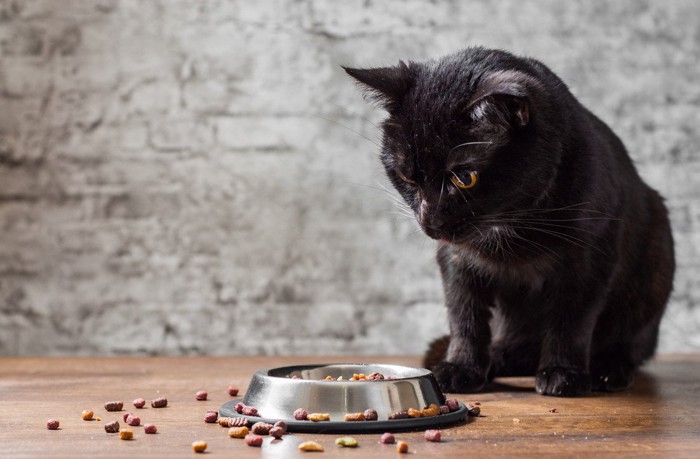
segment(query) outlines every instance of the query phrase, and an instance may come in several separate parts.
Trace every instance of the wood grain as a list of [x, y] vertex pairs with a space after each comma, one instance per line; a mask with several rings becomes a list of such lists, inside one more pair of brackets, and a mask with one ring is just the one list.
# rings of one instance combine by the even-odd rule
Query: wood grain
[[[244, 390], [252, 374], [259, 368], [303, 363], [350, 362], [366, 361], [418, 365], [420, 359], [411, 357], [334, 358], [326, 357], [133, 357], [125, 358], [0, 358], [0, 457], [192, 457], [191, 442], [204, 439], [209, 444], [207, 457], [301, 457], [307, 455], [296, 450], [300, 442], [313, 439], [325, 445], [327, 457], [396, 457], [394, 446], [377, 444], [379, 435], [357, 435], [359, 449], [340, 449], [334, 445], [335, 435], [289, 435], [273, 443], [267, 437], [261, 449], [248, 447], [242, 441], [228, 438], [225, 428], [203, 422], [204, 412], [216, 409], [231, 397], [225, 392], [229, 384], [237, 384]], [[397, 438], [407, 441], [411, 452], [424, 457], [535, 457], [540, 455], [563, 457], [700, 457], [700, 418], [698, 400], [700, 389], [700, 355], [663, 357], [647, 365], [639, 375], [634, 389], [616, 394], [601, 394], [575, 399], [562, 399], [535, 395], [532, 378], [503, 378], [483, 393], [455, 396], [462, 402], [481, 402], [482, 415], [467, 424], [443, 430], [443, 442], [427, 443], [420, 432], [397, 434]], [[102, 406], [108, 400], [124, 400], [126, 411], [134, 411], [130, 401], [138, 397], [150, 399], [163, 395], [169, 399], [168, 408], [137, 410], [143, 422], [153, 422], [158, 426], [159, 434], [146, 436], [141, 428], [136, 428], [134, 441], [123, 441], [103, 431], [105, 421], [120, 420], [123, 413], [107, 413]], [[91, 408], [103, 421], [83, 422], [80, 412]], [[48, 418], [60, 419], [61, 429], [49, 432], [44, 424]], [[199, 388], [209, 391], [209, 401], [196, 401], [194, 395]]]

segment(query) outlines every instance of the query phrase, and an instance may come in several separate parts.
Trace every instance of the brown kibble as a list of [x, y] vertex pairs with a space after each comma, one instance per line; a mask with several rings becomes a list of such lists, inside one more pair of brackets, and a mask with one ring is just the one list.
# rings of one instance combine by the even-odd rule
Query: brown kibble
[[399, 411], [397, 412], [391, 413], [388, 417], [389, 420], [397, 420], [410, 418], [407, 411]]
[[141, 421], [139, 417], [131, 414], [129, 414], [126, 419], [125, 421], [128, 425], [133, 426], [139, 426]]
[[109, 401], [111, 402], [106, 402], [104, 405], [105, 410], [110, 412], [121, 411], [123, 407], [123, 402], [119, 401]]
[[295, 410], [293, 415], [295, 420], [307, 420], [308, 416], [308, 414], [306, 410], [302, 408], [298, 408], [300, 409]]
[[408, 444], [404, 441], [399, 441], [396, 446], [397, 452], [403, 454], [408, 453], [409, 447], [408, 449]]
[[557, 413], [557, 408], [550, 408], [548, 411], [551, 413]]
[[384, 444], [394, 444], [396, 440], [395, 441], [395, 437], [392, 433], [386, 432], [380, 438], [379, 443]]
[[440, 442], [441, 440], [441, 431], [439, 430], [426, 430], [424, 433], [424, 437], [426, 441], [433, 442]]
[[46, 428], [49, 430], [56, 430], [59, 428], [60, 424], [61, 423], [57, 420], [53, 419], [49, 419], [46, 423]]
[[144, 407], [146, 403], [146, 400], [142, 398], [136, 398], [138, 399], [134, 399], [132, 403], [135, 408], [140, 409]]
[[479, 416], [480, 414], [480, 407], [478, 406], [471, 405], [467, 405], [467, 412], [469, 416]]
[[287, 426], [286, 422], [282, 421], [278, 421], [274, 423], [274, 427], [279, 427], [283, 429], [286, 434], [287, 430]]
[[417, 418], [422, 417], [422, 412], [413, 408], [409, 408], [407, 411], [407, 414], [409, 418]]
[[298, 448], [300, 451], [307, 452], [323, 452], [324, 450], [323, 446], [320, 444], [314, 441], [307, 441], [300, 444], [299, 444]]
[[144, 424], [144, 433], [149, 434], [153, 434], [157, 433], [157, 428], [155, 424]]
[[368, 380], [384, 380], [385, 378], [383, 374], [376, 372], [374, 373], [373, 373], [368, 376], [367, 377]]
[[207, 423], [216, 423], [218, 419], [218, 412], [216, 411], [207, 411], [205, 414], [204, 418], [204, 422]]
[[208, 396], [208, 394], [206, 391], [200, 390], [201, 391], [197, 391], [195, 395], [196, 400], [201, 401], [206, 401]]
[[160, 397], [155, 399], [151, 400], [151, 406], [154, 408], [162, 408], [167, 406], [168, 402], [166, 398], [164, 397]]
[[440, 415], [440, 409], [436, 404], [432, 404], [422, 410], [421, 411], [421, 416], [424, 417], [431, 417], [435, 416]]
[[246, 405], [241, 402], [238, 402], [235, 406], [234, 408], [237, 413], [242, 414], [243, 409]]
[[447, 405], [451, 413], [460, 409], [459, 403], [456, 399], [450, 399], [446, 400], [445, 405]]
[[227, 390], [228, 394], [232, 397], [233, 397], [237, 396], [239, 392], [239, 388], [238, 388], [235, 386], [229, 386]]
[[272, 430], [273, 426], [273, 425], [268, 423], [262, 422], [258, 422], [254, 424], [253, 424], [250, 430], [253, 434], [260, 435], [268, 435], [271, 428]]
[[205, 441], [196, 441], [192, 443], [192, 448], [194, 452], [199, 453], [203, 453], [206, 449], [208, 445]]
[[123, 421], [126, 422], [128, 417], [130, 416], [130, 413], [124, 413], [122, 417]]
[[105, 432], [110, 433], [115, 433], [119, 432], [120, 428], [119, 422], [118, 421], [115, 421], [107, 423], [104, 426]]
[[365, 416], [363, 412], [358, 412], [360, 413], [349, 413], [345, 414], [344, 419], [344, 421], [352, 422], [357, 421], [364, 421], [366, 420]]
[[228, 432], [229, 437], [234, 438], [242, 439], [246, 437], [249, 433], [249, 429], [245, 426], [241, 426], [243, 427], [231, 427]]
[[91, 410], [83, 410], [81, 414], [81, 418], [86, 421], [90, 421], [93, 420], [94, 412]]
[[287, 431], [283, 428], [278, 426], [274, 426], [269, 430], [268, 434], [273, 437], [277, 439], [280, 439], [286, 432]]
[[440, 408], [440, 413], [441, 415], [446, 414], [448, 414], [450, 411], [449, 407], [446, 405], [441, 405]]
[[132, 431], [129, 429], [124, 429], [119, 432], [119, 438], [122, 440], [132, 440], [134, 435], [133, 436], [133, 431]]
[[366, 410], [363, 412], [366, 421], [374, 421], [378, 420], [378, 414], [376, 410], [371, 408]]
[[244, 440], [247, 445], [253, 447], [259, 447], [262, 445], [263, 441], [263, 437], [259, 435], [253, 434], [249, 434], [245, 436]]
[[101, 421], [101, 418], [100, 417], [95, 417], [95, 421], [99, 421], [97, 422]]
[[307, 419], [310, 421], [317, 422], [330, 421], [330, 415], [327, 413], [311, 413], [307, 415]]

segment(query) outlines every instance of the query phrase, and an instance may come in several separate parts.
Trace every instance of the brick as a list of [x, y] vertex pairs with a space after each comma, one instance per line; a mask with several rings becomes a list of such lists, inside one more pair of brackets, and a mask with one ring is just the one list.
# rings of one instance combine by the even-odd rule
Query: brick
[[224, 147], [238, 150], [253, 149], [287, 150], [307, 147], [314, 138], [314, 134], [320, 130], [318, 123], [306, 118], [284, 117], [221, 117], [215, 119], [218, 142]]

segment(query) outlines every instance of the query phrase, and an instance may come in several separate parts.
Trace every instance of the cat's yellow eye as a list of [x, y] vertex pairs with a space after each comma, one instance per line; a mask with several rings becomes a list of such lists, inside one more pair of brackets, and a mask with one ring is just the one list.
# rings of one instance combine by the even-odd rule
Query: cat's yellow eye
[[453, 172], [451, 176], [451, 180], [456, 187], [460, 189], [470, 189], [476, 186], [478, 182], [478, 173], [475, 171], [471, 171], [463, 177], [461, 177], [454, 173]]

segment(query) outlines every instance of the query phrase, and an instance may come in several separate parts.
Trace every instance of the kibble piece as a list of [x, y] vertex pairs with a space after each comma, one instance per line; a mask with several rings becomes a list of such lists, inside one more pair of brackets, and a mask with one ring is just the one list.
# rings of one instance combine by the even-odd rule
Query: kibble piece
[[61, 423], [57, 420], [53, 419], [49, 419], [46, 423], [46, 428], [49, 430], [56, 430], [59, 428], [60, 424]]
[[329, 413], [311, 413], [307, 415], [307, 419], [314, 422], [330, 421], [330, 417]]
[[252, 423], [249, 420], [243, 417], [233, 417], [228, 419], [228, 426], [231, 427], [237, 427], [248, 426]]
[[125, 423], [130, 415], [130, 413], [124, 413], [122, 417], [122, 418]]
[[308, 416], [308, 414], [306, 410], [302, 408], [298, 408], [300, 409], [295, 410], [293, 414], [295, 420], [307, 420]]
[[144, 424], [144, 433], [149, 434], [153, 434], [157, 433], [157, 428], [155, 424]]
[[204, 417], [204, 422], [209, 423], [216, 423], [218, 419], [218, 412], [216, 411], [207, 411]]
[[324, 450], [323, 446], [320, 444], [314, 441], [307, 441], [300, 444], [299, 444], [298, 448], [300, 451], [309, 452], [323, 452]]
[[132, 426], [139, 426], [141, 421], [139, 417], [131, 414], [129, 414], [125, 422], [129, 425]]
[[441, 405], [440, 408], [440, 414], [448, 414], [450, 411], [449, 407], [446, 405]]
[[335, 444], [344, 447], [357, 447], [358, 443], [356, 439], [352, 437], [347, 436], [345, 437], [340, 437], [335, 440]]
[[366, 421], [374, 421], [378, 420], [378, 414], [376, 410], [371, 408], [364, 411], [364, 416]]
[[200, 390], [201, 391], [197, 391], [195, 395], [196, 400], [201, 401], [206, 401], [208, 396], [208, 394], [206, 391]]
[[94, 412], [91, 410], [83, 410], [81, 414], [81, 418], [86, 421], [88, 421], [93, 420]]
[[335, 378], [329, 375], [324, 378], [325, 381], [335, 381]]
[[239, 392], [239, 388], [238, 388], [235, 386], [229, 386], [227, 390], [229, 395], [233, 397], [237, 396]]
[[231, 427], [228, 432], [228, 435], [232, 438], [244, 439], [249, 433], [249, 429], [245, 426], [241, 426], [243, 427]]
[[391, 413], [388, 417], [389, 420], [394, 420], [405, 419], [409, 418], [408, 412], [406, 411], [399, 411], [397, 412]]
[[133, 438], [133, 431], [132, 431], [129, 429], [124, 429], [119, 432], [119, 438], [122, 440], [132, 440]]
[[253, 417], [258, 417], [260, 416], [258, 411], [256, 407], [245, 406], [242, 410], [242, 414], [245, 415]]
[[394, 444], [396, 440], [395, 441], [395, 437], [392, 433], [386, 432], [380, 438], [379, 443], [384, 444]]
[[244, 440], [247, 445], [253, 447], [259, 447], [262, 445], [263, 441], [263, 437], [259, 435], [253, 434], [249, 434], [245, 436]]
[[192, 448], [194, 452], [199, 453], [203, 453], [206, 449], [208, 445], [205, 441], [196, 441], [192, 443]]
[[115, 433], [119, 432], [120, 428], [119, 422], [118, 421], [115, 421], [107, 423], [104, 426], [105, 432], [110, 433]]
[[136, 398], [138, 399], [134, 399], [132, 403], [135, 408], [140, 409], [144, 407], [146, 403], [146, 400], [142, 398]]
[[376, 372], [374, 373], [373, 373], [368, 376], [367, 377], [368, 380], [384, 380], [385, 378], [383, 374]]
[[408, 444], [404, 441], [399, 441], [396, 446], [397, 452], [403, 454], [408, 453], [409, 447], [408, 449]]
[[360, 413], [349, 413], [345, 414], [344, 419], [344, 421], [352, 422], [357, 421], [364, 421], [366, 420], [365, 416], [363, 412], [358, 412]]
[[407, 414], [409, 418], [417, 418], [422, 417], [422, 412], [413, 408], [409, 408], [407, 411]]
[[97, 422], [101, 421], [101, 418], [100, 417], [95, 417], [95, 421], [99, 421]]
[[480, 407], [478, 406], [471, 405], [467, 405], [467, 412], [469, 416], [479, 416], [480, 414]]
[[422, 410], [421, 411], [421, 416], [424, 417], [431, 417], [436, 416], [440, 414], [440, 409], [436, 404], [432, 404]]
[[258, 422], [254, 424], [253, 424], [251, 428], [251, 432], [254, 434], [259, 435], [268, 435], [271, 428], [272, 430], [273, 426], [273, 425], [268, 423], [262, 422]]
[[234, 408], [237, 413], [242, 414], [243, 409], [246, 405], [241, 402], [238, 402], [235, 406]]
[[424, 433], [424, 437], [426, 441], [433, 442], [440, 442], [441, 440], [441, 431], [439, 430], [426, 430]]
[[110, 412], [121, 411], [123, 407], [123, 402], [119, 401], [109, 401], [111, 402], [106, 402], [104, 405], [105, 410]]
[[277, 426], [273, 426], [269, 431], [268, 434], [273, 437], [277, 439], [280, 439], [286, 432], [286, 430], [281, 427]]
[[154, 408], [162, 408], [167, 406], [168, 402], [166, 398], [164, 397], [160, 397], [155, 399], [151, 400], [151, 406]]
[[287, 429], [287, 425], [286, 422], [282, 421], [278, 421], [274, 423], [274, 427], [281, 427], [286, 434]]
[[459, 402], [455, 399], [447, 399], [445, 403], [449, 408], [450, 411], [453, 412], [459, 410]]

